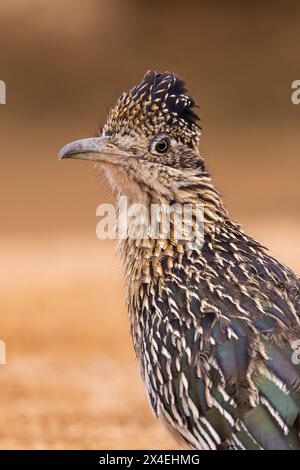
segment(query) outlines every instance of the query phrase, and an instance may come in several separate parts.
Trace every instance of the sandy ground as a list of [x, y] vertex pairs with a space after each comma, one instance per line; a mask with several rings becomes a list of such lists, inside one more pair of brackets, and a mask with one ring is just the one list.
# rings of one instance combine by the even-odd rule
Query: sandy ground
[[[96, 240], [94, 234], [34, 239], [1, 239], [1, 303], [0, 338], [7, 343], [7, 364], [0, 367], [0, 449], [14, 449], [170, 449], [178, 447], [159, 422], [152, 416], [132, 351], [123, 296], [123, 284], [122, 271], [114, 252], [114, 243]], [[253, 226], [255, 234], [271, 246], [274, 254], [300, 270], [299, 227], [287, 223], [275, 230], [275, 224]]]

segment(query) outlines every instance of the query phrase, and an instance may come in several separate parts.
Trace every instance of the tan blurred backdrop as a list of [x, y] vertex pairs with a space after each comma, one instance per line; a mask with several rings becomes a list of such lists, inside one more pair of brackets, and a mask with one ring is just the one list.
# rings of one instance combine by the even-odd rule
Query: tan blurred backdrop
[[70, 140], [93, 135], [104, 120], [109, 108], [124, 89], [132, 87], [149, 68], [174, 71], [183, 77], [200, 105], [203, 133], [200, 146], [233, 217], [243, 223], [246, 230], [270, 247], [273, 254], [300, 272], [299, 169], [300, 134], [300, 107], [291, 103], [291, 82], [300, 78], [300, 5], [298, 1], [251, 2], [248, 6], [235, 2], [199, 2], [107, 0], [2, 0], [0, 6], [0, 78], [7, 84], [7, 105], [0, 105], [1, 182], [0, 187], [0, 299], [1, 303], [0, 338], [7, 344], [7, 365], [0, 367], [0, 448], [56, 449], [174, 448], [175, 444], [151, 414], [131, 349], [123, 292], [122, 270], [114, 252], [114, 243], [96, 240], [96, 205], [112, 198], [102, 178], [85, 162], [58, 162], [56, 156], [59, 148]]

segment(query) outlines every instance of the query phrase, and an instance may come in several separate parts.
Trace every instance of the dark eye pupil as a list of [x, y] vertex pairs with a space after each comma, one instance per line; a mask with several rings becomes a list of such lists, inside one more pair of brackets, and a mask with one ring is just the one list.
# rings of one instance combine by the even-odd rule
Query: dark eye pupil
[[158, 142], [157, 141], [156, 148], [157, 152], [162, 153], [166, 152], [169, 148], [169, 142], [165, 139], [163, 139]]

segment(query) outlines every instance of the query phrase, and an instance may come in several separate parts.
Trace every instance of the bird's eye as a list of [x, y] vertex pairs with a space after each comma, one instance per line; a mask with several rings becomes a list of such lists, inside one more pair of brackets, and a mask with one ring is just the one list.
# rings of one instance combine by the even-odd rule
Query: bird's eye
[[165, 138], [161, 139], [155, 144], [155, 149], [157, 153], [161, 154], [165, 153], [169, 150], [170, 146], [170, 142], [169, 139]]

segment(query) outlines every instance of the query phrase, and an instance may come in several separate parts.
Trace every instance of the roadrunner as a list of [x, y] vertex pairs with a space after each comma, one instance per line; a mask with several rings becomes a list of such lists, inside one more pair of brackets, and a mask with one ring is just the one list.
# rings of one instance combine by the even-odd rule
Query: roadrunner
[[[200, 133], [194, 100], [188, 95], [184, 82], [174, 74], [149, 71], [140, 84], [121, 96], [109, 114], [100, 136], [72, 142], [60, 150], [60, 159], [75, 158], [96, 161], [103, 170], [116, 197], [126, 196], [131, 204], [178, 206], [190, 205], [203, 207], [203, 232], [201, 242], [175, 238], [176, 217], [170, 217], [169, 237], [122, 237], [118, 243], [126, 274], [126, 293], [133, 344], [141, 372], [154, 413], [164, 421], [170, 430], [194, 449], [300, 449], [300, 359], [297, 353], [300, 337], [300, 281], [293, 271], [270, 256], [265, 248], [242, 231], [241, 227], [230, 218], [212, 181], [204, 160], [197, 149]], [[195, 228], [195, 212], [193, 208], [191, 223]]]

